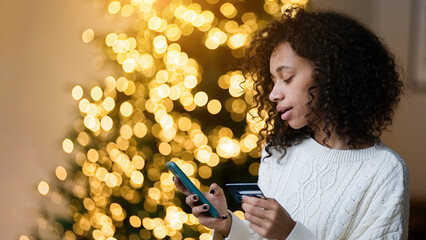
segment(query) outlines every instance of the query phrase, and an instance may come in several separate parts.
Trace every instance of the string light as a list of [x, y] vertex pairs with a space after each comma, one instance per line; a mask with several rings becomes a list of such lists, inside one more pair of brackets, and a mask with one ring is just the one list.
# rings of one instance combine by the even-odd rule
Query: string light
[[[72, 87], [71, 96], [76, 102], [82, 118], [75, 122], [76, 137], [65, 138], [62, 143], [62, 150], [73, 157], [78, 168], [75, 172], [62, 166], [56, 168], [55, 175], [62, 182], [72, 182], [69, 192], [74, 196], [70, 203], [69, 212], [74, 222], [71, 229], [62, 230], [63, 239], [74, 239], [90, 234], [94, 239], [115, 240], [116, 229], [127, 221], [135, 231], [128, 235], [129, 240], [159, 238], [182, 239], [182, 229], [188, 225], [200, 233], [199, 239], [206, 240], [211, 238], [211, 230], [201, 226], [193, 215], [185, 213], [180, 207], [183, 203], [175, 197], [175, 189], [170, 174], [164, 167], [166, 161], [175, 161], [198, 187], [205, 189], [199, 179], [210, 179], [219, 164], [229, 159], [237, 164], [244, 164], [249, 156], [255, 158], [260, 156], [257, 150], [258, 134], [265, 125], [258, 117], [256, 109], [248, 110], [253, 101], [253, 81], [244, 77], [241, 71], [231, 71], [224, 73], [216, 79], [218, 87], [228, 93], [222, 96], [209, 96], [209, 89], [205, 89], [203, 67], [181, 45], [180, 40], [190, 37], [195, 32], [203, 37], [198, 39], [207, 52], [226, 49], [236, 58], [241, 58], [253, 35], [263, 23], [254, 12], [243, 12], [236, 3], [209, 0], [203, 5], [189, 1], [173, 0], [168, 3], [152, 0], [131, 0], [126, 2], [120, 1], [110, 1], [105, 6], [107, 14], [134, 20], [135, 35], [121, 32], [109, 32], [102, 40], [106, 54], [94, 59], [94, 67], [101, 68], [107, 60], [117, 63], [121, 69], [120, 75], [108, 76], [87, 90], [78, 85]], [[190, 113], [198, 110], [203, 111], [211, 118], [217, 118], [226, 113], [237, 123], [245, 121], [246, 127], [244, 133], [238, 134], [229, 128], [219, 125], [208, 131], [200, 120]], [[305, 6], [308, 0], [287, 0], [275, 1], [265, 0], [263, 7], [266, 12], [275, 17], [280, 15], [285, 7], [290, 5]], [[42, 181], [37, 185], [41, 195], [51, 195], [56, 202], [60, 202], [61, 197], [56, 190], [52, 190], [47, 182]], [[93, 29], [85, 29], [82, 34], [82, 42], [94, 44], [98, 36]], [[121, 197], [130, 203], [140, 205], [140, 212], [128, 212], [125, 204], [113, 200]], [[257, 162], [249, 162], [248, 172], [255, 177], [260, 166]], [[215, 13], [206, 8], [217, 4]], [[242, 211], [235, 211], [237, 217], [244, 218]], [[159, 210], [162, 217], [154, 217]]]

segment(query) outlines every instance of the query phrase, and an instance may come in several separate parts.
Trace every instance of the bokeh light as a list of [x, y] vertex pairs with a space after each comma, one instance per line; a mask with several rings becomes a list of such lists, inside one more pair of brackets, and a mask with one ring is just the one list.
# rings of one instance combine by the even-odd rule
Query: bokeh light
[[[221, 164], [238, 165], [247, 169], [247, 175], [254, 177], [258, 175], [259, 163], [253, 159], [259, 158], [259, 133], [266, 124], [260, 120], [256, 109], [250, 109], [254, 102], [253, 81], [241, 72], [229, 70], [235, 60], [242, 57], [254, 34], [268, 21], [279, 16], [287, 6], [306, 6], [307, 0], [270, 1], [250, 2], [208, 0], [204, 2], [174, 0], [168, 1], [149, 0], [111, 1], [105, 2], [94, 0], [94, 4], [105, 11], [105, 18], [109, 21], [124, 21], [130, 23], [124, 32], [108, 32], [103, 36], [89, 27], [82, 32], [81, 39], [100, 53], [91, 61], [95, 70], [108, 68], [108, 74], [99, 81], [74, 86], [70, 92], [81, 118], [75, 121], [73, 127], [74, 132], [62, 141], [62, 149], [72, 161], [71, 165], [56, 166], [55, 175], [60, 184], [50, 185], [45, 181], [39, 181], [38, 192], [58, 204], [65, 198], [70, 197], [67, 212], [70, 216], [71, 222], [62, 225], [58, 222], [48, 226], [46, 219], [39, 221], [47, 228], [53, 229], [58, 239], [74, 240], [82, 238], [92, 238], [97, 240], [136, 239], [211, 239], [212, 231], [199, 224], [194, 215], [185, 213], [181, 208], [185, 203], [176, 192], [171, 173], [165, 167], [166, 162], [175, 161], [195, 185], [203, 190], [209, 189], [202, 183], [211, 183], [214, 176], [222, 171]], [[236, 215], [243, 219], [245, 214], [241, 211], [235, 211]], [[265, 11], [271, 17], [266, 21], [261, 11]], [[256, 4], [260, 7], [250, 10], [247, 6]], [[187, 232], [197, 232], [197, 235], [186, 236]], [[28, 236], [22, 235], [19, 240], [27, 240]], [[125, 233], [124, 228], [133, 230]]]

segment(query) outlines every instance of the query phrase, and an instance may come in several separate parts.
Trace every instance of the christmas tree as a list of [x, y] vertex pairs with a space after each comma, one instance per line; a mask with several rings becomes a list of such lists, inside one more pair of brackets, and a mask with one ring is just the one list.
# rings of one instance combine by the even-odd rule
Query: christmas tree
[[[168, 161], [175, 161], [200, 189], [206, 191], [211, 183], [215, 182], [222, 186], [228, 182], [255, 182], [259, 165], [259, 132], [265, 124], [258, 119], [256, 109], [250, 109], [254, 99], [250, 79], [246, 79], [239, 70], [238, 60], [242, 58], [254, 32], [273, 19], [280, 16], [283, 10], [291, 5], [305, 6], [307, 1], [290, 0], [236, 1], [202, 0], [198, 1], [182, 0], [164, 1], [154, 0], [105, 1], [105, 11], [120, 18], [126, 18], [131, 22], [132, 30], [128, 32], [111, 32], [97, 38], [93, 29], [83, 31], [82, 38], [85, 43], [102, 46], [96, 61], [102, 66], [108, 61], [116, 69], [115, 74], [107, 76], [95, 86], [75, 86], [72, 90], [72, 96], [77, 102], [81, 118], [76, 120], [74, 127], [62, 144], [64, 151], [69, 154], [69, 166], [58, 166], [55, 172], [56, 180], [39, 182], [39, 191], [51, 201], [67, 206], [67, 216], [54, 214], [48, 209], [43, 210], [36, 231], [28, 236], [23, 235], [20, 239], [95, 239], [99, 240], [128, 239], [211, 239], [211, 230], [199, 224], [186, 205], [182, 194], [176, 192], [172, 180], [172, 176], [165, 166]], [[243, 214], [229, 196], [228, 205], [242, 219]]]

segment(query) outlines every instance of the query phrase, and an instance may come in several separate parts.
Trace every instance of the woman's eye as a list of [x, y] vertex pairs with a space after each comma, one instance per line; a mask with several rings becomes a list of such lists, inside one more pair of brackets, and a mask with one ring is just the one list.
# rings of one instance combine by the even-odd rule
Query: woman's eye
[[294, 77], [291, 77], [289, 78], [281, 80], [285, 83], [289, 83], [292, 79]]

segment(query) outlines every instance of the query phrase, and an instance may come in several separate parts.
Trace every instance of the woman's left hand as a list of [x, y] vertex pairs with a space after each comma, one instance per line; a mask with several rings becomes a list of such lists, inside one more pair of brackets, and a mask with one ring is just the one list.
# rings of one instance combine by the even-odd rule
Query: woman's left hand
[[250, 222], [248, 226], [260, 235], [265, 238], [272, 239], [286, 239], [293, 229], [295, 227], [296, 223], [290, 216], [286, 210], [274, 199], [270, 198], [265, 200], [261, 198], [244, 196], [243, 201], [242, 207], [245, 212], [245, 218]]

